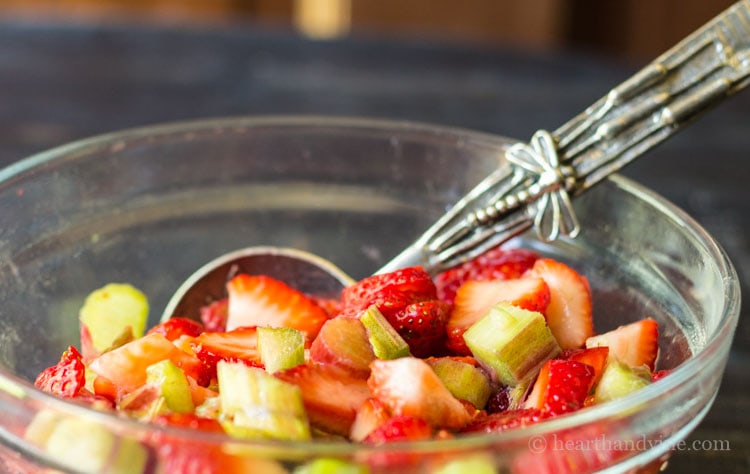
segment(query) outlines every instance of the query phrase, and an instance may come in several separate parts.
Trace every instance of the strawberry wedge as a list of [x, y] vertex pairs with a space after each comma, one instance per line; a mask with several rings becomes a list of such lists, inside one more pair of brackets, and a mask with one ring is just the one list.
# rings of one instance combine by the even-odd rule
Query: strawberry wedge
[[241, 327], [231, 331], [223, 332], [204, 332], [190, 341], [190, 347], [196, 355], [214, 375], [217, 363], [221, 360], [229, 362], [241, 362], [250, 366], [262, 366], [258, 349], [257, 329], [253, 327]]
[[471, 355], [463, 339], [464, 332], [472, 325], [484, 317], [497, 302], [506, 302], [530, 311], [544, 312], [550, 301], [550, 291], [545, 281], [540, 278], [529, 277], [506, 280], [467, 281], [460, 286], [456, 293], [454, 306], [446, 326], [447, 339], [446, 346], [453, 352], [460, 355]]
[[547, 258], [542, 258], [537, 260], [526, 275], [542, 278], [549, 287], [550, 295], [550, 303], [544, 312], [549, 327], [562, 349], [573, 349], [580, 348], [585, 344], [586, 339], [594, 335], [594, 331], [592, 315], [592, 299], [589, 285], [584, 277], [568, 266], [561, 262]]
[[588, 338], [585, 343], [588, 348], [603, 346], [609, 347], [609, 353], [622, 362], [632, 367], [646, 365], [653, 371], [658, 353], [658, 323], [649, 317], [639, 321], [622, 326], [608, 332]]
[[267, 276], [240, 274], [231, 279], [227, 284], [228, 300], [228, 314], [226, 324], [227, 331], [240, 327], [248, 326], [263, 327], [284, 327], [296, 329], [304, 333], [309, 344], [317, 334], [323, 324], [328, 318], [327, 312], [310, 298], [280, 281]]
[[371, 373], [368, 384], [373, 396], [387, 407], [394, 416], [407, 415], [423, 419], [435, 428], [458, 429], [469, 423], [471, 416], [466, 406], [452, 395], [434, 371], [424, 360], [412, 357], [404, 357], [392, 360], [376, 360], [371, 365]]
[[298, 366], [275, 374], [279, 379], [298, 386], [301, 390], [304, 404], [311, 424], [315, 427], [324, 431], [344, 436], [348, 435], [355, 420], [358, 410], [370, 396], [366, 379], [356, 377], [336, 366], [325, 364], [308, 364]]
[[376, 429], [385, 423], [391, 416], [386, 408], [381, 402], [374, 398], [370, 398], [363, 403], [357, 411], [355, 420], [350, 430], [349, 437], [354, 441], [362, 441]]
[[513, 279], [521, 277], [534, 263], [540, 257], [535, 252], [521, 248], [509, 249], [501, 247], [496, 247], [475, 258], [455, 267], [438, 274], [435, 279], [438, 298], [449, 303], [453, 303], [458, 288], [466, 282], [473, 280], [486, 280]]
[[138, 388], [146, 383], [146, 368], [155, 363], [167, 359], [183, 370], [185, 374], [192, 377], [197, 381], [204, 382], [206, 378], [205, 366], [196, 356], [186, 353], [178, 348], [160, 333], [152, 333], [130, 342], [113, 350], [104, 353], [92, 361], [89, 367], [94, 373], [105, 378], [113, 384], [119, 394], [128, 393]]
[[552, 416], [565, 414], [582, 408], [589, 391], [595, 373], [594, 368], [586, 364], [572, 360], [550, 359], [542, 367], [531, 392], [524, 404], [525, 408], [542, 410], [546, 414]]

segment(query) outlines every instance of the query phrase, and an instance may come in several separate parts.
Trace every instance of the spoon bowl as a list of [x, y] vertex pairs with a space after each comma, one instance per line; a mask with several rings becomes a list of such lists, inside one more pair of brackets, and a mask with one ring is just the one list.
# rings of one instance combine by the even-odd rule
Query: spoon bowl
[[301, 292], [325, 298], [337, 298], [344, 287], [352, 284], [354, 280], [328, 260], [310, 253], [298, 249], [267, 246], [257, 246], [238, 250], [221, 256], [209, 262], [198, 270], [180, 286], [165, 308], [161, 320], [167, 320], [174, 316], [180, 316], [198, 319], [200, 308], [225, 296], [226, 282], [234, 275], [240, 273], [266, 275], [282, 281]]

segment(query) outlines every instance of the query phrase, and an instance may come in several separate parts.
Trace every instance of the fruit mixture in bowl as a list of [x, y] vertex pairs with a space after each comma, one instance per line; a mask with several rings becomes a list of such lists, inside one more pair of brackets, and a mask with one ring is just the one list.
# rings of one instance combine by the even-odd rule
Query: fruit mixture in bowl
[[[664, 376], [668, 371], [655, 369], [658, 352], [658, 323], [646, 315], [632, 323], [595, 335], [591, 292], [587, 278], [566, 264], [522, 248], [498, 248], [433, 278], [418, 266], [365, 278], [344, 290], [338, 301], [304, 294], [269, 276], [240, 274], [228, 276], [226, 298], [205, 304], [199, 321], [176, 317], [145, 330], [149, 303], [143, 293], [128, 284], [109, 284], [91, 293], [80, 311], [80, 347], [70, 346], [55, 365], [38, 374], [35, 386], [56, 396], [148, 423], [221, 433], [240, 439], [348, 441], [370, 445], [448, 438], [518, 429], [628, 395]], [[164, 437], [157, 450], [164, 472], [231, 472], [220, 454], [193, 449]], [[54, 418], [39, 416], [27, 430], [27, 439], [62, 453], [65, 440], [83, 430]], [[388, 465], [389, 459], [376, 458], [375, 465]], [[473, 468], [481, 467], [481, 459], [471, 459]], [[368, 463], [347, 467], [367, 469]]]
[[[410, 243], [488, 174], [506, 166], [505, 153], [517, 140], [434, 125], [345, 118], [305, 117], [245, 117], [160, 125], [88, 139], [36, 155], [0, 173], [0, 207], [8, 223], [0, 232], [0, 471], [16, 462], [25, 464], [5, 471], [113, 474], [369, 472], [373, 473], [583, 473], [656, 467], [703, 420], [719, 388], [739, 312], [739, 283], [726, 253], [694, 220], [659, 196], [623, 177], [612, 176], [572, 201], [583, 228], [579, 237], [544, 243], [527, 234], [467, 264], [430, 278], [417, 267], [365, 279]], [[230, 275], [225, 299], [207, 301], [202, 314], [161, 322], [150, 308], [163, 308], [180, 285], [201, 265], [234, 249], [265, 245], [300, 249], [324, 258], [362, 280], [331, 301], [259, 275]]]

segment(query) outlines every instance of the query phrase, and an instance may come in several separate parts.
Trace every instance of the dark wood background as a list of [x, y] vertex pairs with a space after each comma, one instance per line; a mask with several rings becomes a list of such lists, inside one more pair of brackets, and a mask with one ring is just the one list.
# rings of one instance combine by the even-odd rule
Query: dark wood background
[[[641, 64], [588, 53], [535, 51], [505, 46], [466, 47], [415, 40], [405, 41], [353, 38], [335, 41], [310, 41], [286, 31], [267, 30], [262, 27], [183, 27], [38, 23], [0, 21], [0, 165], [7, 165], [30, 154], [89, 135], [159, 122], [220, 116], [266, 114], [325, 114], [407, 119], [464, 127], [526, 139], [538, 128], [554, 129], [636, 70]], [[750, 92], [743, 92], [628, 168], [624, 173], [649, 186], [687, 210], [715, 236], [727, 250], [740, 271], [745, 296], [750, 268], [750, 164]], [[701, 473], [709, 472], [750, 473], [750, 380], [750, 326], [747, 308], [743, 308], [724, 382], [714, 407], [691, 438], [701, 440], [728, 440], [731, 450], [680, 452], [672, 459], [670, 472]]]

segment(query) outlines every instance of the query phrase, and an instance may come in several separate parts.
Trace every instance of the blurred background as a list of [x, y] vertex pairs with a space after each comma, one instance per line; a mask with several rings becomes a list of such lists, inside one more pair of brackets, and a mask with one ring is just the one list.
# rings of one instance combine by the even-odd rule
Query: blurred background
[[477, 0], [308, 0], [0, 0], [0, 15], [4, 20], [83, 23], [127, 23], [138, 22], [175, 26], [206, 26], [229, 25], [292, 29], [314, 38], [340, 38], [346, 36], [381, 36], [489, 46], [508, 45], [549, 50], [576, 48], [638, 60], [651, 58], [730, 5], [732, 0]]

